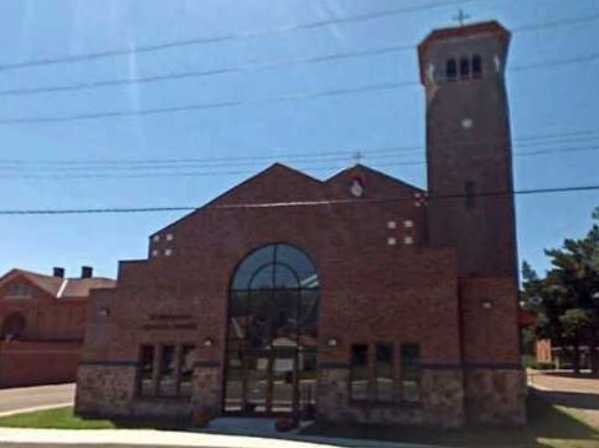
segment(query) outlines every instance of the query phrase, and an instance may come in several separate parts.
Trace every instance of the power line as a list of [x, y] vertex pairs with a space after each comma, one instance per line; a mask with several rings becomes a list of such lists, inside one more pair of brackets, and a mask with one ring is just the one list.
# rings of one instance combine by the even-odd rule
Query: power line
[[[328, 90], [317, 92], [299, 92], [279, 96], [248, 100], [234, 100], [200, 104], [192, 104], [184, 106], [179, 106], [121, 111], [114, 111], [80, 114], [58, 117], [33, 117], [0, 119], [0, 125], [9, 125], [69, 122], [107, 118], [118, 118], [136, 116], [143, 116], [215, 109], [235, 108], [250, 105], [259, 105], [292, 101], [298, 101], [326, 97], [342, 96], [377, 91], [395, 90], [405, 87], [417, 86], [421, 83], [417, 81], [394, 82], [380, 83], [359, 87]], [[556, 60], [514, 67], [514, 71], [520, 71], [547, 66], [553, 67], [566, 64], [579, 63], [585, 61], [591, 61], [599, 59], [599, 53], [586, 56], [561, 60]], [[39, 93], [41, 88], [35, 90]]]
[[[130, 172], [112, 173], [96, 169], [88, 172], [65, 173], [56, 174], [44, 172], [40, 174], [4, 174], [0, 176], [0, 180], [28, 179], [47, 180], [105, 179], [125, 178], [132, 179], [155, 178], [179, 178], [225, 176], [250, 175], [255, 172], [248, 169], [220, 170], [197, 171], [198, 168], [214, 168], [214, 166], [176, 166], [172, 167], [159, 167], [163, 170], [152, 167], [123, 168]], [[347, 159], [330, 159], [328, 160], [309, 160], [301, 163], [300, 169], [309, 169], [315, 171], [330, 171], [344, 169], [339, 164], [347, 161]], [[555, 153], [569, 153], [585, 151], [599, 151], [599, 146], [592, 147], [557, 148], [552, 150], [543, 150], [515, 153], [514, 157], [524, 157], [528, 158]], [[385, 167], [392, 167], [423, 166], [427, 162], [423, 160], [401, 161], [390, 160], [384, 162]], [[376, 160], [397, 158], [397, 155], [390, 154], [372, 157]], [[254, 166], [261, 164], [259, 162], [249, 163], [245, 165]], [[321, 165], [325, 162], [330, 163], [338, 163], [335, 165]]]
[[565, 26], [577, 25], [585, 23], [593, 22], [599, 20], [599, 14], [595, 14], [597, 15], [592, 15], [579, 17], [567, 18], [562, 19], [538, 24], [534, 24], [524, 25], [512, 28], [511, 30], [513, 33], [533, 31], [547, 29], [555, 28]]
[[[414, 49], [413, 45], [397, 45], [375, 49], [335, 53], [327, 55], [304, 58], [281, 59], [226, 67], [217, 69], [193, 71], [186, 71], [167, 74], [133, 78], [124, 78], [75, 84], [51, 86], [0, 90], [0, 96], [16, 96], [75, 91], [135, 84], [152, 83], [185, 79], [217, 76], [250, 72], [292, 66], [317, 64], [346, 59], [383, 55]], [[405, 81], [404, 85], [419, 85], [419, 81]]]
[[[286, 67], [317, 64], [342, 60], [384, 55], [414, 49], [414, 45], [398, 45], [368, 50], [334, 53], [327, 55], [304, 58], [283, 59], [232, 66], [216, 69], [207, 70], [185, 71], [166, 74], [132, 78], [122, 78], [62, 85], [10, 89], [0, 90], [0, 96], [25, 96], [52, 93], [59, 93], [129, 85], [163, 82], [176, 80], [218, 76], [251, 72]], [[547, 67], [556, 67], [578, 63], [591, 62], [599, 59], [599, 53], [593, 53], [588, 55], [565, 59], [542, 61], [522, 65], [508, 66], [508, 71], [515, 72]], [[421, 85], [418, 80], [412, 81], [403, 81], [402, 85], [407, 87]]]
[[[403, 202], [417, 200], [420, 198], [413, 196], [407, 196], [372, 199], [328, 199], [308, 201], [249, 203], [214, 205], [209, 207], [213, 209], [247, 209], [264, 208], [329, 206], [334, 205], [358, 205]], [[66, 209], [42, 209], [0, 210], [0, 215], [52, 215], [85, 214], [126, 213], [133, 213], [197, 211], [203, 207], [179, 206], [167, 207], [121, 208], [116, 207], [110, 208]], [[441, 200], [462, 199], [474, 197], [495, 197], [525, 195], [550, 194], [591, 191], [599, 190], [599, 185], [583, 185], [585, 186], [556, 187], [507, 191], [498, 191], [468, 195], [464, 194], [451, 194], [432, 196], [425, 194], [424, 200]]]
[[[245, 33], [233, 33], [217, 36], [193, 38], [184, 40], [176, 40], [150, 45], [141, 46], [133, 48], [108, 50], [54, 58], [46, 58], [20, 62], [0, 64], [0, 71], [16, 70], [31, 67], [80, 62], [119, 56], [160, 51], [175, 48], [237, 41], [306, 30], [311, 30], [338, 24], [344, 24], [368, 21], [427, 10], [453, 6], [460, 6], [466, 4], [489, 0], [458, 0], [460, 1], [437, 3], [418, 7], [404, 8], [354, 15], [342, 18], [334, 18], [270, 30]], [[587, 23], [599, 20], [599, 14], [581, 17], [567, 18], [549, 22], [523, 25], [512, 29], [512, 33], [526, 32]], [[412, 44], [407, 48], [416, 48], [418, 44]]]
[[109, 50], [62, 57], [37, 59], [27, 61], [4, 64], [0, 64], [0, 71], [23, 69], [27, 67], [51, 65], [65, 63], [71, 63], [127, 55], [160, 51], [173, 48], [229, 42], [251, 39], [306, 30], [312, 30], [338, 24], [343, 24], [367, 21], [444, 7], [456, 6], [489, 0], [460, 0], [431, 4], [423, 6], [393, 9], [375, 12], [360, 14], [339, 18], [333, 18], [269, 30], [243, 33], [230, 33], [218, 36], [192, 38], [184, 40], [174, 40], [156, 44], [140, 46], [132, 48]]
[[378, 91], [383, 91], [394, 90], [403, 85], [403, 83], [380, 83], [359, 87], [328, 90], [318, 92], [304, 93], [295, 93], [267, 98], [251, 100], [235, 100], [212, 103], [196, 104], [191, 104], [184, 106], [177, 106], [124, 111], [114, 111], [80, 114], [58, 117], [39, 117], [0, 119], [0, 125], [20, 124], [53, 123], [90, 120], [104, 118], [157, 115], [158, 114], [186, 112], [190, 111], [209, 110], [237, 107], [252, 105], [259, 105], [292, 101], [313, 99], [324, 97], [330, 97], [350, 95]]
[[[116, 118], [196, 111], [214, 109], [219, 109], [293, 101], [298, 101], [324, 97], [340, 96], [375, 91], [395, 90], [405, 87], [420, 86], [419, 81], [402, 81], [391, 83], [381, 83], [360, 87], [329, 90], [318, 92], [298, 92], [274, 97], [249, 100], [235, 100], [210, 103], [124, 111], [114, 111], [80, 114], [58, 117], [33, 117], [0, 119], [0, 125], [9, 125], [51, 123], [67, 122], [108, 118]], [[170, 79], [181, 79], [187, 77], [212, 74], [213, 75], [220, 71], [219, 70], [206, 72], [192, 72], [169, 75], [156, 76], [129, 80], [103, 81], [96, 83], [81, 84], [77, 85], [42, 88], [3, 90], [0, 95], [8, 95], [42, 93], [62, 91], [138, 82], [151, 82]], [[548, 66], [552, 67], [598, 60], [599, 53], [574, 58], [541, 62], [517, 66], [510, 69], [516, 72]], [[220, 70], [221, 74], [229, 69]], [[390, 51], [388, 48], [381, 51]], [[349, 57], [346, 53], [343, 57]]]
[[[0, 171], [49, 171], [58, 170], [62, 172], [89, 170], [99, 171], [106, 170], [128, 170], [173, 169], [203, 166], [209, 168], [256, 165], [262, 162], [275, 160], [299, 163], [345, 161], [359, 152], [369, 159], [400, 158], [422, 153], [425, 145], [408, 145], [404, 146], [394, 145], [369, 148], [363, 145], [336, 151], [320, 151], [316, 153], [279, 153], [275, 155], [207, 158], [138, 159], [64, 160], [30, 160], [0, 159]], [[564, 152], [591, 151], [597, 150], [597, 146], [587, 146], [597, 144], [599, 130], [581, 130], [569, 132], [528, 135], [514, 138], [514, 147], [523, 148], [534, 148], [542, 146], [540, 150], [514, 152], [514, 156], [525, 156]], [[458, 141], [449, 137], [444, 144], [451, 146], [473, 146], [510, 143], [505, 139], [495, 139], [472, 141]], [[565, 144], [577, 144], [586, 146], [563, 146]]]

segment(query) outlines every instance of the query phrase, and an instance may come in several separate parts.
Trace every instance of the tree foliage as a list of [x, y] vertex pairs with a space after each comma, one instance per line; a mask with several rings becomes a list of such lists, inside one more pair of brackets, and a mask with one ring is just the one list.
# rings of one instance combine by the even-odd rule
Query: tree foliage
[[[561, 248], [546, 250], [545, 254], [551, 259], [551, 268], [542, 279], [528, 263], [524, 262], [522, 267], [523, 283], [523, 292], [522, 296], [524, 308], [538, 314], [536, 333], [538, 337], [551, 339], [554, 346], [571, 347], [575, 370], [578, 368], [578, 347], [583, 345], [593, 348], [599, 347], [599, 208], [592, 214], [595, 222], [585, 237], [578, 239], [566, 239]], [[592, 363], [594, 371], [599, 368], [596, 350], [592, 350], [595, 355]]]

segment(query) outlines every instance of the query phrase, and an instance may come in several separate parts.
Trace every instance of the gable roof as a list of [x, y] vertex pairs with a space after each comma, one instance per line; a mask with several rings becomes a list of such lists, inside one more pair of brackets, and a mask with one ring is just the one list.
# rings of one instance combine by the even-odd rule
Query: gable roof
[[[394, 184], [398, 187], [417, 192], [425, 192], [422, 189], [379, 171], [361, 164], [357, 164], [341, 171], [324, 181], [311, 176], [299, 170], [278, 162], [250, 177], [226, 191], [207, 203], [156, 231], [151, 234], [150, 238], [175, 226], [202, 211], [219, 203], [227, 207], [227, 202], [237, 198], [240, 203], [255, 202], [255, 198], [245, 198], [244, 193], [252, 197], [252, 186], [270, 182], [276, 184], [279, 178], [284, 177], [293, 178], [305, 183], [307, 188], [294, 190], [293, 195], [299, 194], [306, 197], [295, 198], [292, 200], [307, 200], [324, 199], [331, 194], [330, 186], [334, 186], [336, 182], [345, 176], [360, 175], [371, 177], [376, 177], [387, 183]], [[281, 189], [275, 188], [263, 189], [270, 194], [279, 195], [284, 194]], [[278, 197], [263, 200], [267, 202], [285, 202], [285, 200]], [[318, 197], [311, 196], [311, 192], [318, 195]], [[315, 190], [308, 190], [311, 186]]]
[[91, 289], [100, 288], [112, 288], [116, 286], [116, 281], [112, 279], [102, 277], [82, 278], [64, 278], [42, 274], [15, 268], [0, 278], [0, 287], [6, 284], [17, 278], [24, 278], [39, 289], [58, 299], [63, 298], [84, 298], [89, 296]]
[[333, 183], [340, 178], [345, 177], [359, 177], [364, 175], [369, 176], [377, 177], [385, 181], [397, 184], [397, 185], [420, 193], [424, 192], [424, 190], [420, 188], [392, 176], [375, 169], [362, 164], [356, 164], [337, 173], [326, 180], [326, 183]]
[[150, 238], [159, 233], [185, 220], [199, 212], [233, 196], [236, 193], [249, 186], [253, 183], [272, 176], [289, 175], [304, 180], [308, 183], [317, 186], [323, 185], [322, 181], [299, 170], [278, 162], [276, 162], [265, 169], [253, 175], [236, 185], [227, 190], [208, 202], [156, 231], [151, 234]]

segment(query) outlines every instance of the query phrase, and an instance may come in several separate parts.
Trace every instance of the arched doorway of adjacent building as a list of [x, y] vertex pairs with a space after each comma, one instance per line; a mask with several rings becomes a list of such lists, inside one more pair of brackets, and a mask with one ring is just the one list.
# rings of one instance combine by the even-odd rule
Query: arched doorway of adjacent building
[[0, 335], [0, 340], [11, 340], [23, 338], [26, 326], [26, 321], [23, 315], [19, 312], [15, 312], [8, 315], [4, 320], [2, 324]]
[[226, 349], [224, 412], [249, 415], [308, 414], [314, 412], [316, 377], [316, 356], [320, 291], [318, 274], [309, 256], [298, 248], [285, 244], [273, 244], [261, 248], [248, 255], [239, 265], [231, 282], [228, 311], [228, 335]]

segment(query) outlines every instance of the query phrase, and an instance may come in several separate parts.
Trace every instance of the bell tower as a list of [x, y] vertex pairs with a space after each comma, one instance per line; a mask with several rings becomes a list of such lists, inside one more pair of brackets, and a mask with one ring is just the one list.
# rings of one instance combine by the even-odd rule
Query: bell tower
[[459, 274], [463, 276], [515, 276], [517, 272], [515, 218], [513, 192], [512, 157], [508, 103], [504, 74], [511, 34], [497, 22], [493, 21], [432, 31], [419, 46], [420, 76], [426, 92], [426, 127], [429, 206], [429, 235], [431, 245], [457, 247]]

